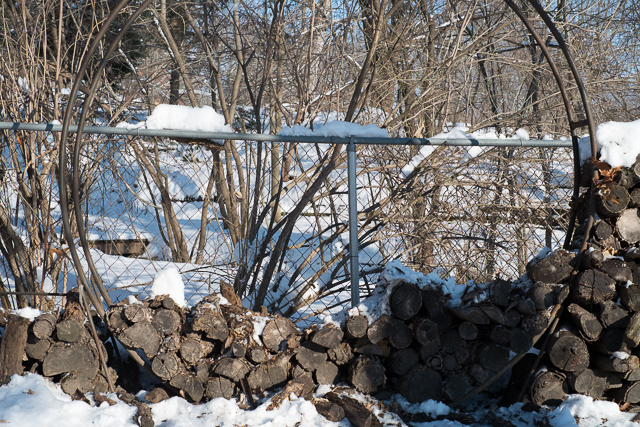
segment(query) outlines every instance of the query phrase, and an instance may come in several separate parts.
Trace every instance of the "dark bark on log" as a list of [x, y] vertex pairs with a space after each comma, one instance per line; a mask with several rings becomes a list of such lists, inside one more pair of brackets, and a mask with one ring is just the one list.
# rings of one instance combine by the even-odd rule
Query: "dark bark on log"
[[227, 399], [231, 398], [238, 393], [238, 389], [233, 381], [223, 377], [215, 376], [209, 378], [206, 384], [206, 388], [205, 393], [206, 397], [210, 400], [215, 399], [221, 397]]
[[39, 339], [50, 338], [52, 334], [56, 324], [56, 316], [51, 313], [43, 313], [36, 318], [34, 322], [32, 327], [32, 331], [34, 336]]
[[285, 343], [289, 336], [298, 332], [293, 322], [289, 319], [280, 317], [270, 321], [265, 326], [262, 335], [262, 341], [267, 348], [274, 353], [279, 351], [282, 344]]
[[212, 366], [212, 373], [223, 376], [237, 382], [246, 377], [250, 369], [249, 363], [243, 359], [227, 357], [222, 357]]
[[582, 337], [589, 342], [593, 342], [599, 339], [603, 330], [603, 326], [595, 315], [576, 304], [570, 304], [567, 309], [570, 314], [574, 324], [578, 327]]
[[628, 402], [634, 404], [640, 402], [640, 382], [635, 382], [633, 383], [625, 383], [622, 387], [608, 391], [607, 395], [612, 398], [619, 402]]
[[632, 281], [633, 277], [631, 269], [626, 262], [620, 259], [616, 258], [610, 258], [603, 263], [601, 270], [608, 274], [611, 278], [620, 284], [625, 284]]
[[605, 196], [602, 192], [598, 192], [595, 196], [596, 206], [596, 211], [600, 216], [609, 218], [616, 217], [627, 208], [630, 198], [628, 191], [622, 186], [614, 183], [608, 185], [608, 192]]
[[328, 420], [334, 422], [340, 421], [345, 418], [345, 411], [341, 406], [326, 399], [318, 398], [311, 401], [314, 405], [318, 413], [323, 416]]
[[610, 372], [623, 373], [623, 374], [640, 368], [640, 362], [637, 356], [631, 355], [625, 358], [611, 357], [604, 355], [595, 355], [593, 358], [593, 366], [603, 371]]
[[359, 316], [351, 316], [346, 320], [345, 325], [344, 331], [346, 336], [351, 339], [364, 337], [367, 333], [368, 326], [368, 322], [367, 317], [358, 315]]
[[449, 328], [452, 322], [451, 314], [449, 312], [446, 308], [443, 294], [438, 290], [427, 288], [422, 289], [422, 304], [425, 311], [426, 311], [427, 317], [437, 324], [438, 328], [442, 330]]
[[188, 373], [180, 373], [171, 378], [170, 385], [180, 390], [183, 397], [195, 403], [199, 403], [204, 395], [204, 386], [196, 376]]
[[607, 239], [612, 236], [613, 232], [613, 228], [610, 224], [603, 220], [601, 220], [593, 227], [593, 233], [594, 237], [600, 241], [603, 241]]
[[160, 378], [167, 381], [171, 380], [177, 373], [181, 371], [181, 364], [178, 357], [173, 353], [160, 353], [153, 359], [151, 367], [154, 374]]
[[378, 391], [385, 383], [385, 372], [381, 362], [378, 358], [366, 356], [361, 356], [354, 361], [351, 367], [350, 377], [350, 381], [357, 390], [366, 394], [372, 394]]
[[482, 304], [478, 306], [486, 315], [489, 318], [490, 322], [496, 323], [500, 325], [505, 325], [505, 318], [504, 314], [501, 309], [494, 305], [490, 304]]
[[477, 339], [479, 334], [479, 330], [477, 326], [473, 323], [466, 321], [461, 323], [458, 327], [458, 331], [461, 338], [467, 341], [472, 341]]
[[421, 293], [417, 286], [409, 283], [400, 283], [392, 289], [389, 301], [391, 312], [397, 317], [404, 320], [409, 320], [417, 314], [422, 306], [422, 298]]
[[616, 230], [619, 236], [625, 241], [630, 244], [637, 243], [640, 239], [640, 211], [637, 209], [627, 209], [616, 219]]
[[557, 406], [565, 400], [568, 389], [564, 376], [551, 371], [545, 371], [536, 377], [532, 385], [530, 395], [533, 403], [539, 406], [545, 405], [550, 406]]
[[356, 427], [377, 427], [382, 425], [375, 415], [362, 403], [354, 399], [347, 396], [341, 396], [334, 392], [329, 392], [324, 396], [327, 400], [342, 407], [348, 420]]
[[310, 341], [323, 347], [330, 349], [334, 349], [339, 347], [345, 333], [340, 329], [329, 326], [324, 327], [324, 328], [314, 332], [310, 337]]
[[60, 322], [56, 326], [56, 338], [60, 341], [70, 343], [74, 343], [79, 342], [85, 330], [84, 325], [78, 322], [74, 318], [69, 318]]
[[542, 310], [547, 309], [555, 304], [555, 292], [553, 288], [548, 284], [540, 282], [536, 282], [530, 288], [527, 293], [528, 298], [533, 301], [536, 310]]
[[466, 308], [451, 308], [450, 311], [452, 314], [460, 319], [479, 325], [488, 325], [490, 322], [489, 318], [481, 308], [477, 307], [468, 307]]
[[640, 343], [640, 312], [638, 312], [633, 314], [625, 331], [625, 337], [632, 347], [637, 347]]
[[397, 376], [403, 376], [409, 373], [419, 362], [419, 357], [417, 352], [411, 348], [405, 348], [391, 352], [385, 363], [388, 370], [393, 374]]
[[575, 258], [575, 254], [562, 250], [560, 250], [534, 263], [530, 262], [527, 266], [527, 272], [535, 284], [538, 281], [546, 283], [559, 283], [568, 278], [573, 270], [573, 263]]
[[29, 321], [28, 319], [10, 313], [5, 329], [4, 334], [0, 343], [0, 385], [4, 385], [10, 382], [12, 374], [21, 375], [23, 371], [22, 361], [27, 341]]
[[338, 348], [334, 349], [329, 349], [327, 352], [329, 359], [335, 363], [340, 366], [345, 365], [351, 361], [354, 357], [354, 355], [351, 346], [346, 342], [342, 342]]
[[633, 311], [640, 311], [640, 286], [635, 283], [639, 283], [634, 280], [634, 284], [624, 285], [617, 286], [616, 288], [620, 297], [622, 304], [630, 310]]
[[583, 271], [578, 277], [578, 279], [573, 289], [572, 294], [577, 303], [586, 305], [597, 304], [613, 298], [615, 295], [615, 281], [605, 273], [598, 270], [591, 269]]
[[626, 329], [630, 321], [630, 315], [628, 311], [617, 305], [612, 300], [607, 300], [600, 304], [601, 311], [599, 317], [600, 320], [605, 328], [612, 329]]
[[603, 354], [610, 355], [619, 351], [625, 352], [630, 354], [631, 350], [625, 335], [625, 331], [614, 329], [606, 330], [592, 348]]
[[396, 386], [396, 390], [411, 403], [415, 403], [422, 402], [429, 399], [437, 400], [441, 400], [442, 396], [442, 388], [443, 380], [441, 374], [434, 370], [421, 365], [419, 366], [406, 375], [398, 379]]
[[180, 316], [176, 312], [172, 310], [162, 309], [158, 309], [153, 315], [151, 322], [154, 327], [160, 334], [164, 336], [172, 334], [177, 331], [178, 331], [181, 325], [181, 321]]
[[296, 354], [296, 360], [303, 368], [310, 372], [314, 371], [323, 363], [327, 360], [327, 351], [322, 347], [307, 341], [301, 344], [300, 348]]
[[554, 366], [566, 372], [581, 372], [589, 366], [590, 356], [588, 349], [584, 341], [575, 335], [567, 331], [561, 331], [558, 335], [553, 337], [550, 343], [548, 350], [549, 359]]
[[511, 282], [506, 281], [501, 279], [495, 279], [490, 286], [490, 297], [492, 302], [497, 305], [504, 308], [509, 304], [511, 290], [512, 286]]

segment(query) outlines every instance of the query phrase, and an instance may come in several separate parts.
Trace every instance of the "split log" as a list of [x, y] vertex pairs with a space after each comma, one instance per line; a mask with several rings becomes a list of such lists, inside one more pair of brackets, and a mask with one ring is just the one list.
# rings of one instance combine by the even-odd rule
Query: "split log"
[[628, 206], [632, 208], [636, 208], [640, 207], [640, 188], [636, 188], [630, 191], [630, 201]]
[[52, 341], [48, 338], [38, 339], [34, 334], [29, 334], [26, 342], [25, 350], [28, 356], [33, 359], [37, 360], [42, 361], [46, 355], [52, 344]]
[[340, 395], [334, 392], [325, 393], [325, 398], [331, 402], [338, 405], [343, 408], [346, 418], [356, 427], [377, 427], [382, 425], [378, 419], [364, 404], [357, 400], [347, 396]]
[[481, 308], [477, 307], [468, 307], [464, 308], [451, 308], [450, 311], [453, 315], [465, 321], [468, 321], [477, 325], [488, 325], [490, 322], [489, 318]]
[[528, 264], [526, 269], [528, 274], [534, 282], [555, 283], [560, 283], [569, 277], [573, 270], [573, 263], [576, 255], [564, 250], [559, 250], [536, 262], [533, 261]]
[[626, 329], [630, 321], [630, 315], [628, 311], [617, 305], [612, 300], [608, 300], [600, 303], [601, 310], [599, 318], [605, 328], [612, 329]]
[[351, 339], [364, 337], [366, 335], [368, 327], [368, 319], [364, 316], [359, 315], [348, 317], [345, 323], [344, 331], [346, 336]]
[[150, 391], [145, 394], [144, 398], [147, 402], [152, 403], [158, 403], [162, 401], [166, 400], [170, 397], [168, 393], [164, 388], [160, 387], [156, 387]]
[[281, 349], [281, 345], [285, 343], [289, 336], [298, 332], [298, 331], [295, 325], [290, 319], [279, 317], [268, 322], [265, 326], [262, 333], [262, 341], [267, 348], [272, 352], [276, 353]]
[[317, 368], [314, 373], [314, 377], [318, 385], [323, 385], [335, 384], [337, 380], [339, 374], [339, 370], [337, 366], [333, 363], [329, 361], [326, 361]]
[[616, 219], [616, 230], [619, 236], [625, 241], [630, 244], [634, 244], [640, 241], [640, 212], [635, 208], [626, 210]]
[[327, 360], [328, 354], [324, 348], [316, 344], [307, 341], [302, 343], [296, 354], [296, 360], [305, 370], [312, 372], [316, 370], [322, 364]]
[[151, 366], [153, 373], [158, 377], [164, 380], [168, 381], [179, 372], [181, 371], [181, 364], [178, 357], [173, 353], [161, 353], [154, 357]]
[[606, 195], [599, 191], [595, 196], [596, 208], [597, 212], [600, 216], [610, 218], [616, 217], [626, 209], [630, 200], [629, 192], [622, 186], [618, 184], [612, 183], [608, 185], [608, 191]]
[[598, 341], [594, 343], [593, 349], [603, 354], [611, 355], [617, 352], [631, 353], [630, 346], [625, 334], [625, 331], [616, 329], [609, 329], [604, 332]]
[[492, 304], [480, 304], [479, 307], [485, 314], [489, 318], [490, 322], [495, 323], [501, 325], [505, 325], [505, 318], [504, 314], [502, 310], [496, 306]]
[[247, 350], [245, 346], [239, 342], [233, 342], [231, 345], [230, 351], [233, 356], [233, 357], [242, 358], [246, 356], [247, 352]]
[[401, 326], [405, 324], [401, 321], [391, 317], [383, 313], [379, 318], [374, 321], [369, 327], [367, 331], [367, 336], [372, 343], [376, 344], [394, 334], [396, 330]]
[[503, 308], [508, 306], [510, 298], [510, 294], [512, 287], [512, 283], [501, 279], [495, 279], [491, 284], [489, 290], [491, 302]]
[[443, 391], [444, 397], [451, 401], [456, 401], [466, 395], [472, 388], [470, 378], [464, 373], [458, 372], [448, 376], [443, 386]]
[[267, 408], [267, 410], [271, 410], [279, 408], [283, 401], [290, 399], [291, 393], [297, 397], [303, 397], [309, 401], [315, 388], [315, 385], [309, 376], [302, 376], [290, 380], [281, 391], [272, 398], [270, 404]]
[[247, 350], [247, 351], [246, 355], [247, 359], [253, 363], [258, 364], [262, 363], [267, 360], [267, 355], [265, 349], [261, 347], [252, 347]]
[[617, 291], [623, 305], [632, 311], [640, 311], [640, 288], [635, 279], [633, 284], [623, 285], [616, 287]]
[[249, 373], [250, 366], [246, 360], [238, 358], [227, 357], [223, 357], [214, 363], [211, 371], [215, 374], [220, 375], [232, 380], [237, 383]]
[[628, 341], [632, 347], [637, 347], [640, 343], [640, 312], [636, 312], [630, 319], [629, 323], [625, 331], [625, 337]]
[[597, 370], [587, 369], [579, 373], [571, 375], [567, 378], [568, 385], [577, 393], [593, 397], [595, 399], [601, 399], [608, 388], [608, 373]]
[[585, 342], [580, 338], [568, 331], [562, 331], [553, 337], [549, 345], [548, 354], [550, 360], [554, 366], [566, 372], [579, 372], [585, 369], [589, 366], [590, 354]]
[[523, 354], [528, 352], [533, 346], [533, 337], [531, 334], [520, 328], [514, 328], [509, 331], [509, 347], [514, 353], [519, 354]]
[[225, 341], [229, 335], [229, 331], [227, 323], [222, 315], [216, 310], [212, 304], [209, 303], [197, 308], [191, 323], [191, 326], [194, 331], [199, 331], [204, 333], [206, 337], [212, 340]]
[[251, 390], [266, 390], [273, 387], [279, 387], [285, 384], [288, 378], [287, 371], [284, 367], [276, 363], [267, 363], [257, 367], [256, 369], [250, 372], [247, 378], [248, 383]]
[[388, 355], [388, 348], [385, 348], [381, 345], [372, 343], [367, 337], [364, 337], [359, 339], [353, 343], [353, 352], [359, 354], [363, 355], [380, 356], [384, 356]]
[[27, 341], [28, 333], [29, 319], [10, 313], [0, 345], [0, 385], [5, 385], [11, 381], [11, 376], [15, 374], [20, 375], [23, 373], [22, 361]]
[[536, 306], [534, 302], [534, 301], [529, 298], [525, 298], [527, 299], [522, 299], [517, 301], [515, 308], [518, 312], [524, 315], [535, 315], [537, 312]]
[[389, 298], [389, 303], [391, 311], [398, 318], [405, 320], [409, 320], [417, 314], [422, 306], [422, 298], [421, 293], [417, 286], [409, 283], [400, 283], [394, 287]]
[[214, 376], [209, 378], [206, 384], [205, 395], [210, 400], [215, 399], [221, 397], [227, 399], [231, 398], [237, 394], [238, 390], [234, 382], [226, 378], [219, 376]]
[[196, 365], [198, 361], [208, 356], [213, 349], [213, 345], [210, 343], [199, 339], [195, 337], [187, 337], [182, 340], [180, 347], [180, 357], [189, 365]]
[[431, 399], [436, 400], [441, 400], [443, 387], [443, 379], [440, 373], [432, 369], [420, 365], [407, 374], [396, 381], [396, 390], [411, 403], [416, 403]]
[[555, 304], [555, 293], [553, 288], [548, 284], [541, 282], [535, 282], [530, 288], [527, 292], [528, 297], [534, 304], [536, 310], [542, 310], [547, 309]]
[[154, 327], [148, 322], [141, 322], [125, 328], [118, 336], [118, 338], [124, 345], [134, 349], [142, 349], [145, 355], [150, 359], [157, 354], [161, 343], [160, 336]]
[[70, 345], [63, 343], [56, 343], [47, 354], [42, 363], [42, 371], [44, 376], [50, 377], [69, 372], [81, 373], [87, 378], [92, 379], [96, 377], [99, 367], [97, 355], [87, 345], [79, 343]]
[[570, 314], [574, 324], [579, 328], [582, 338], [590, 342], [596, 341], [600, 336], [603, 330], [603, 326], [595, 315], [576, 304], [574, 302], [568, 306], [567, 310]]
[[545, 405], [550, 406], [557, 406], [564, 401], [568, 392], [568, 387], [565, 381], [565, 377], [561, 374], [550, 371], [545, 371], [536, 376], [532, 384], [530, 393], [531, 401], [535, 404], [539, 406]]
[[505, 325], [507, 328], [511, 328], [515, 327], [520, 324], [521, 320], [521, 316], [519, 312], [515, 310], [509, 310], [505, 312]]
[[365, 356], [360, 356], [352, 363], [350, 375], [350, 381], [357, 390], [366, 394], [372, 394], [376, 392], [384, 385], [386, 377], [384, 369], [379, 359], [375, 357]]
[[179, 373], [170, 380], [170, 385], [180, 390], [182, 395], [186, 398], [195, 403], [199, 403], [204, 395], [205, 390], [203, 385], [195, 375], [187, 373]]
[[586, 254], [584, 265], [584, 269], [595, 268], [599, 268], [603, 265], [604, 261], [604, 256], [603, 251], [599, 249], [594, 247], [590, 247], [590, 250]]
[[615, 281], [605, 273], [594, 269], [589, 269], [584, 271], [579, 275], [572, 294], [577, 303], [588, 305], [593, 304], [597, 304], [613, 298], [615, 295]]
[[327, 326], [322, 329], [318, 330], [311, 334], [310, 341], [321, 346], [325, 348], [332, 349], [338, 348], [345, 333], [340, 329], [335, 327]]

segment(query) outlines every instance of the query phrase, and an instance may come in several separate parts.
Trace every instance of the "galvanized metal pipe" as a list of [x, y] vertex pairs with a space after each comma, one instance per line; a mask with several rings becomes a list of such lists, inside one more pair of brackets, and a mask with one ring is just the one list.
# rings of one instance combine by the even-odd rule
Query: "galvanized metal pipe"
[[348, 184], [348, 199], [349, 221], [349, 242], [350, 264], [351, 298], [352, 307], [358, 306], [360, 302], [359, 287], [359, 271], [360, 265], [359, 261], [358, 228], [357, 188], [356, 173], [356, 145], [351, 140], [347, 147]]
[[[537, 140], [515, 139], [435, 138], [396, 138], [364, 137], [354, 136], [350, 137], [306, 136], [286, 136], [282, 135], [214, 132], [182, 130], [148, 129], [130, 129], [117, 127], [95, 126], [84, 126], [82, 132], [86, 134], [95, 134], [149, 137], [179, 138], [197, 140], [233, 140], [330, 144], [381, 145], [412, 145], [421, 146], [425, 145], [442, 146], [514, 147], [572, 148], [572, 140]], [[54, 124], [43, 124], [12, 122], [0, 122], [0, 129], [30, 131], [39, 131], [62, 132], [62, 125]], [[69, 132], [74, 133], [78, 130], [77, 126], [69, 126]]]

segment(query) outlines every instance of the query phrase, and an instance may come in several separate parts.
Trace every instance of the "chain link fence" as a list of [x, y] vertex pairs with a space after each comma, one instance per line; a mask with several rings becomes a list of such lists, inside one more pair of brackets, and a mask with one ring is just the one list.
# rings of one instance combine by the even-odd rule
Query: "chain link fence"
[[[347, 148], [329, 144], [235, 141], [203, 146], [190, 141], [155, 138], [85, 135], [81, 166], [81, 198], [91, 258], [114, 302], [135, 295], [147, 298], [157, 273], [178, 269], [190, 305], [219, 288], [221, 280], [235, 287], [249, 305], [254, 305], [261, 291], [265, 296], [259, 303], [294, 320], [316, 318], [329, 308], [350, 304], [349, 221]], [[387, 261], [397, 260], [417, 271], [455, 277], [457, 283], [486, 282], [497, 276], [512, 280], [522, 274], [529, 259], [545, 247], [560, 248], [564, 239], [573, 184], [572, 153], [568, 147], [480, 147], [424, 146], [408, 145], [358, 145], [356, 174], [361, 297], [369, 295]], [[73, 267], [60, 268], [48, 291], [63, 292], [75, 283]], [[11, 199], [10, 180], [5, 180], [3, 197]], [[10, 271], [5, 264], [3, 276], [10, 282]], [[327, 175], [322, 173], [328, 163], [335, 166]], [[87, 258], [83, 253], [83, 269], [88, 270]]]

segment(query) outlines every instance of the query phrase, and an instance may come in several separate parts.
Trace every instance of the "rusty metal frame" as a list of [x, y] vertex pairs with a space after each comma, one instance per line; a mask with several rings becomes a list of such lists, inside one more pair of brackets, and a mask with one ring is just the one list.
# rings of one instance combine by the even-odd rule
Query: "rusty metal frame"
[[[110, 26], [118, 15], [131, 0], [121, 0], [106, 19], [87, 50], [75, 79], [64, 114], [61, 141], [59, 149], [59, 181], [61, 213], [63, 225], [63, 232], [75, 265], [79, 282], [86, 291], [89, 299], [101, 315], [104, 315], [104, 307], [98, 296], [110, 307], [112, 302], [104, 286], [91, 257], [84, 227], [84, 222], [80, 194], [80, 185], [79, 162], [84, 125], [98, 86], [101, 81], [100, 76], [107, 64], [108, 60], [131, 25], [150, 4], [154, 0], [144, 0], [119, 31], [96, 70], [90, 89], [81, 107], [73, 152], [68, 173], [71, 177], [71, 199], [79, 235], [79, 239], [89, 266], [92, 282], [88, 280], [82, 267], [71, 230], [70, 221], [69, 200], [67, 196], [67, 181], [68, 138], [72, 118], [74, 114], [74, 106], [81, 83], [85, 77], [92, 58]], [[567, 64], [580, 94], [580, 102], [585, 115], [585, 120], [578, 119], [575, 113], [570, 95], [556, 64], [545, 42], [523, 10], [511, 0], [504, 0], [523, 23], [540, 48], [552, 72], [561, 95], [567, 115], [571, 133], [574, 158], [574, 174], [573, 201], [579, 197], [581, 171], [578, 145], [579, 137], [576, 131], [587, 126], [591, 141], [591, 151], [594, 157], [597, 151], [595, 128], [585, 88], [565, 41], [553, 21], [538, 0], [520, 0], [530, 4], [557, 42]], [[593, 179], [588, 220], [585, 229], [581, 251], [585, 251], [589, 231], [594, 221], [594, 186]], [[568, 226], [564, 247], [568, 249], [571, 243], [575, 226], [576, 212], [572, 209]]]

